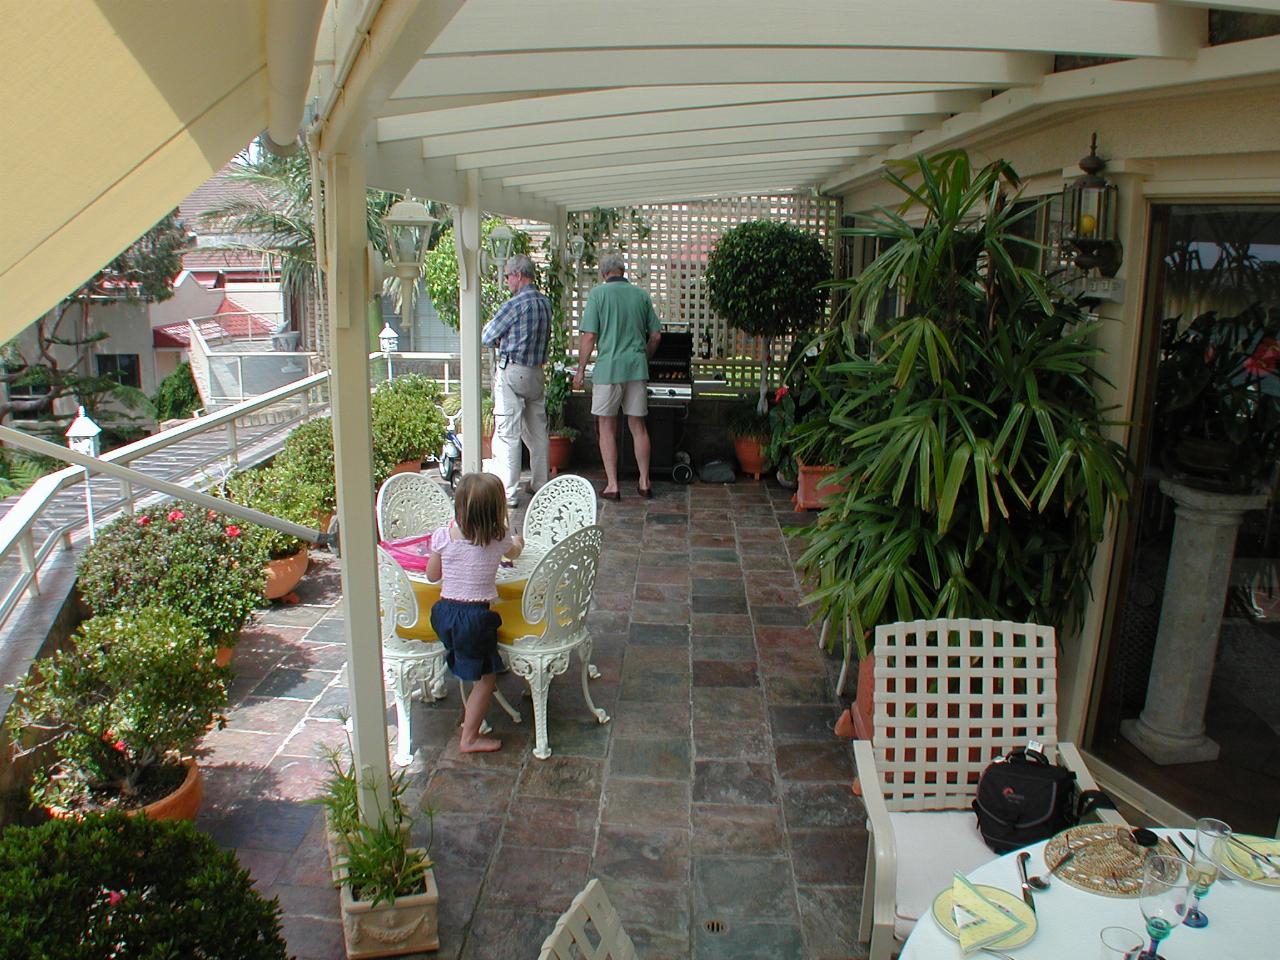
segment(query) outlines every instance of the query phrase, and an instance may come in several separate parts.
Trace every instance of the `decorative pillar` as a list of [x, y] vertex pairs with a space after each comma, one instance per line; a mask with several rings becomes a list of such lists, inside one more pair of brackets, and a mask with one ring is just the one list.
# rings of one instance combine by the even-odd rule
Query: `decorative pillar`
[[1264, 508], [1268, 500], [1265, 494], [1231, 494], [1202, 491], [1165, 478], [1159, 488], [1175, 501], [1175, 525], [1158, 631], [1144, 709], [1138, 719], [1122, 721], [1121, 734], [1155, 762], [1162, 765], [1216, 760], [1220, 746], [1205, 735], [1204, 716], [1215, 664], [1215, 657], [1239, 524], [1245, 511]]

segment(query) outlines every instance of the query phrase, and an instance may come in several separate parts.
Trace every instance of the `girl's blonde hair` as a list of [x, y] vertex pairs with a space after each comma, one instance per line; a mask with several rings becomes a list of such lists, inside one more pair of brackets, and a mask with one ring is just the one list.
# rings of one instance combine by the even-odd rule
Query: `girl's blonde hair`
[[494, 474], [480, 472], [463, 475], [454, 492], [455, 519], [465, 539], [479, 547], [506, 538], [508, 526], [508, 512], [504, 485]]

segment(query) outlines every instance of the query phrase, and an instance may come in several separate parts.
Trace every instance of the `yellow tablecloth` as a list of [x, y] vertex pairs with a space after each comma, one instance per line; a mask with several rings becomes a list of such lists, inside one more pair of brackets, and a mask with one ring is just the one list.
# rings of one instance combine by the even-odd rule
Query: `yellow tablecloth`
[[[545, 554], [545, 549], [528, 544], [511, 567], [499, 567], [496, 582], [499, 598], [491, 607], [502, 617], [503, 625], [499, 632], [499, 642], [509, 643], [519, 637], [542, 632], [541, 625], [533, 626], [524, 622], [521, 611], [524, 588], [535, 567]], [[429, 611], [440, 596], [440, 584], [429, 582], [421, 572], [407, 571], [419, 608], [419, 621], [413, 627], [397, 629], [398, 634], [406, 639], [437, 640], [436, 634], [431, 628]]]

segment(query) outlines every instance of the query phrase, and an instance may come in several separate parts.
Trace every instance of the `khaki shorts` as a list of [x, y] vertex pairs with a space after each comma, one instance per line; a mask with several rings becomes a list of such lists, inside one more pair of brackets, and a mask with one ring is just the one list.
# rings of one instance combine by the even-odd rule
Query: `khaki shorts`
[[617, 384], [593, 384], [592, 393], [591, 414], [598, 416], [615, 416], [621, 409], [627, 416], [642, 417], [647, 416], [647, 402], [646, 381], [636, 380]]

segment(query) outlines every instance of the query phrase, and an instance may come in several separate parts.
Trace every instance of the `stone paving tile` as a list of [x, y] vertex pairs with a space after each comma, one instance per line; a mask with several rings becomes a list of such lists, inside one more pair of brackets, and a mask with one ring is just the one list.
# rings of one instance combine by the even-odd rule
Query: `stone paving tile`
[[687, 781], [690, 777], [690, 744], [687, 736], [676, 739], [629, 739], [615, 738], [611, 746], [608, 771], [608, 777], [651, 779], [673, 781]]
[[736, 923], [717, 933], [712, 933], [704, 927], [695, 927], [692, 957], [696, 960], [812, 960], [806, 956], [799, 926], [794, 924]]
[[854, 768], [850, 749], [845, 740], [832, 739], [822, 742], [780, 742], [775, 744], [775, 761], [779, 775], [783, 780], [830, 781], [848, 781], [854, 776]]
[[760, 682], [754, 661], [704, 660], [694, 659], [692, 666], [692, 679], [694, 687], [733, 687], [756, 688]]
[[763, 857], [785, 857], [789, 853], [781, 809], [778, 805], [759, 805], [743, 806], [694, 803], [691, 810], [692, 834], [692, 851], [695, 855]]
[[599, 805], [598, 800], [574, 800], [521, 797], [518, 804], [518, 816], [504, 822], [501, 839], [505, 845], [591, 851], [594, 846]]
[[628, 826], [676, 829], [689, 827], [690, 788], [687, 781], [680, 782], [629, 780], [610, 777], [605, 793], [601, 822]]
[[438, 813], [432, 818], [417, 815], [410, 835], [418, 844], [431, 837], [431, 855], [438, 865], [438, 873], [445, 875], [458, 869], [484, 871], [490, 865], [505, 820], [499, 816], [479, 816], [467, 813]]
[[798, 921], [790, 863], [784, 859], [728, 858], [699, 857], [693, 858], [693, 884], [692, 897], [695, 926], [709, 919], [718, 919], [732, 924], [736, 921]]
[[861, 800], [853, 795], [849, 783], [828, 784], [824, 783], [790, 782], [783, 785], [783, 805], [788, 829], [854, 827], [861, 829], [865, 823], [866, 813]]
[[472, 917], [465, 944], [458, 956], [463, 960], [528, 960], [554, 928], [559, 913], [568, 907], [569, 900], [550, 913], [535, 913], [524, 910], [481, 908]]
[[346, 955], [341, 923], [335, 910], [334, 919], [326, 920], [304, 917], [285, 916], [282, 923], [282, 932], [294, 960], [335, 960]]
[[347, 655], [345, 643], [314, 642], [304, 642], [299, 649], [282, 659], [280, 667], [308, 670], [310, 669], [336, 672], [345, 666]]
[[344, 621], [340, 616], [329, 616], [318, 622], [307, 632], [306, 639], [315, 642], [331, 642], [345, 644]]
[[713, 596], [695, 594], [689, 604], [693, 614], [739, 614], [744, 615], [748, 613], [748, 608], [745, 594]]
[[775, 738], [779, 740], [801, 740], [828, 741], [833, 735], [833, 727], [839, 713], [830, 706], [790, 705], [776, 705], [768, 708]]
[[799, 886], [797, 890], [802, 929], [807, 947], [807, 957], [811, 960], [850, 960], [867, 957], [866, 948], [857, 942], [858, 905], [861, 901], [862, 889], [860, 885], [842, 886]]
[[254, 690], [255, 696], [280, 697], [310, 701], [318, 697], [334, 678], [334, 672], [310, 669], [301, 669], [278, 666], [268, 674]]
[[698, 761], [695, 765], [692, 800], [699, 803], [738, 804], [773, 804], [777, 802], [777, 794], [772, 769], [768, 764], [739, 761]]
[[690, 728], [690, 705], [687, 699], [681, 702], [655, 703], [619, 701], [611, 725], [614, 737], [643, 738], [664, 738], [674, 735], [688, 736]]
[[294, 757], [321, 757], [325, 748], [340, 749], [347, 743], [347, 732], [341, 722], [334, 719], [320, 719], [308, 717], [292, 731], [280, 750], [280, 755]]
[[811, 674], [795, 675], [774, 674], [765, 678], [765, 688], [766, 700], [771, 704], [834, 704], [833, 689], [824, 676]]
[[220, 846], [284, 852], [292, 852], [300, 846], [308, 830], [319, 813], [318, 806], [284, 801], [256, 800], [240, 805], [209, 825], [209, 831]]
[[711, 634], [734, 635], [748, 635], [752, 629], [752, 624], [749, 616], [745, 614], [713, 613], [700, 613], [694, 612], [692, 616], [692, 632], [701, 635]]
[[687, 582], [689, 574], [681, 565], [655, 565], [653, 566], [638, 566], [635, 573], [636, 583], [667, 583], [682, 584]]
[[517, 847], [504, 845], [497, 854], [502, 867], [491, 872], [481, 894], [480, 908], [510, 908], [533, 912], [562, 911], [589, 880], [589, 853], [581, 851], [565, 851]]
[[689, 645], [690, 627], [684, 622], [673, 624], [633, 623], [629, 633], [629, 642], [636, 645], [673, 647]]
[[233, 716], [229, 720], [227, 729], [246, 732], [269, 733], [286, 737], [290, 736], [306, 715], [311, 705], [308, 701], [290, 700], [255, 695], [246, 698], [238, 704]]
[[203, 740], [197, 752], [202, 767], [214, 767], [252, 765], [262, 768], [268, 764], [278, 751], [282, 735], [271, 733], [258, 733], [235, 730], [230, 727], [220, 731], [210, 731]]
[[691, 581], [691, 587], [692, 595], [704, 597], [743, 596], [745, 588], [744, 583], [740, 578], [696, 578]]
[[604, 765], [603, 760], [557, 755], [553, 754], [550, 758], [527, 765], [521, 775], [515, 791], [518, 795], [558, 799], [597, 800], [602, 792]]
[[688, 576], [695, 579], [708, 579], [717, 578], [738, 579], [742, 578], [742, 568], [736, 561], [731, 563], [699, 561], [690, 563], [688, 567]]
[[861, 880], [864, 874], [867, 843], [865, 831], [861, 829], [791, 830], [789, 834], [792, 863], [797, 883], [806, 884], [850, 884]]
[[259, 787], [263, 797], [275, 800], [303, 801], [322, 793], [330, 772], [330, 766], [325, 762], [316, 758], [277, 757], [266, 768], [265, 774], [255, 786]]
[[296, 604], [273, 603], [270, 609], [257, 612], [256, 617], [257, 623], [273, 627], [301, 627], [305, 629], [312, 627], [329, 613], [330, 605]]
[[517, 781], [517, 771], [501, 769], [482, 769], [441, 766], [430, 773], [424, 793], [430, 803], [438, 812], [500, 815], [505, 814], [512, 788]]
[[631, 612], [632, 624], [650, 624], [687, 625], [691, 618], [690, 605], [686, 602], [652, 602], [637, 600], [633, 605]]
[[691, 640], [692, 657], [696, 660], [705, 660], [754, 661], [756, 656], [756, 645], [751, 637], [729, 636], [714, 634], [694, 634]]
[[688, 830], [632, 829], [626, 826], [601, 823], [591, 864], [594, 874], [604, 879], [630, 883], [680, 885], [688, 884], [690, 872], [690, 836]]
[[635, 595], [636, 602], [651, 602], [688, 604], [690, 597], [690, 589], [687, 584], [681, 583], [679, 584], [636, 584]]
[[604, 882], [606, 892], [628, 934], [640, 927], [652, 932], [660, 932], [687, 942], [690, 919], [690, 896], [688, 888], [683, 886], [632, 883], [610, 880]]

